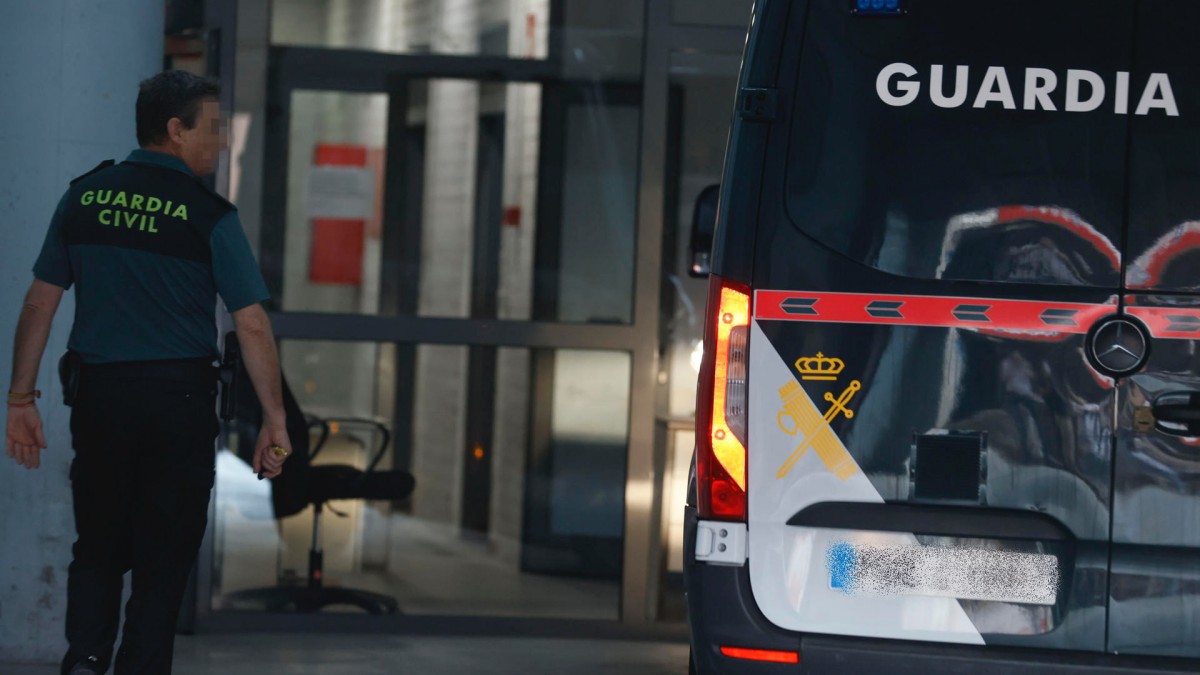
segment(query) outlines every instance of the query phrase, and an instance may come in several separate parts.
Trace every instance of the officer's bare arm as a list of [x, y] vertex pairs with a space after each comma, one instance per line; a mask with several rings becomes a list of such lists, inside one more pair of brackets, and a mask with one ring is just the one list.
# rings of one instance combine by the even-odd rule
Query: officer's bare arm
[[283, 427], [285, 418], [282, 401], [280, 368], [277, 350], [269, 318], [261, 306], [254, 304], [234, 312], [233, 317], [246, 368], [263, 409], [265, 424]]
[[27, 293], [18, 321], [14, 347], [12, 380], [9, 390], [17, 392], [27, 392], [35, 389], [37, 374], [50, 331], [53, 318], [60, 303], [64, 289], [56, 285], [35, 279]]

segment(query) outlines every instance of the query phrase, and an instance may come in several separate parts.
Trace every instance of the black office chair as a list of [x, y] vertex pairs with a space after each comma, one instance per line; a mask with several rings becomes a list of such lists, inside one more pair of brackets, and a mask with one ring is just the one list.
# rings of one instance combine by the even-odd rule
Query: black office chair
[[[413, 476], [405, 471], [378, 471], [377, 467], [389, 445], [391, 435], [386, 426], [376, 421], [358, 418], [323, 419], [303, 414], [284, 377], [282, 385], [288, 432], [293, 449], [280, 476], [272, 480], [272, 504], [275, 517], [279, 519], [298, 513], [311, 504], [314, 508], [312, 536], [306, 585], [286, 585], [238, 591], [224, 595], [223, 603], [228, 609], [248, 605], [263, 606], [270, 611], [315, 612], [332, 605], [356, 606], [371, 614], [390, 614], [398, 612], [398, 602], [392, 597], [363, 590], [324, 586], [323, 581], [323, 555], [320, 526], [322, 513], [328, 501], [345, 499], [366, 500], [400, 500], [408, 497], [416, 486]], [[371, 428], [380, 435], [380, 446], [365, 470], [338, 464], [312, 464], [332, 434], [334, 425]], [[247, 373], [242, 369], [233, 381], [234, 390], [232, 424], [239, 434], [239, 455], [250, 462], [261, 423], [261, 409]], [[310, 449], [310, 432], [320, 430], [316, 444]]]

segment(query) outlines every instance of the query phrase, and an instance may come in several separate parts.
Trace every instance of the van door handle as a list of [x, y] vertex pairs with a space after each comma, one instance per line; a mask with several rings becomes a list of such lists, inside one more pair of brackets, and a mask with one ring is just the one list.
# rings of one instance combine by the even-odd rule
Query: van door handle
[[1175, 392], [1162, 395], [1156, 399], [1151, 409], [1154, 420], [1154, 428], [1163, 433], [1180, 436], [1195, 437], [1200, 436], [1200, 392]]

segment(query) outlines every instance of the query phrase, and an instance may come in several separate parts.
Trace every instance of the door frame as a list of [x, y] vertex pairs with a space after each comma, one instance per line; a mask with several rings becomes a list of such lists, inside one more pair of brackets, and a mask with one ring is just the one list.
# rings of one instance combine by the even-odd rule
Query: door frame
[[[625, 623], [640, 624], [654, 621], [662, 563], [661, 500], [661, 458], [656, 458], [654, 431], [659, 332], [659, 304], [667, 119], [667, 88], [670, 39], [656, 40], [654, 35], [665, 35], [670, 23], [669, 3], [647, 2], [642, 79], [631, 84], [641, 88], [641, 96], [632, 324], [620, 325], [568, 324], [548, 321], [436, 318], [387, 316], [281, 311], [275, 306], [270, 314], [277, 339], [389, 342], [400, 345], [439, 344], [478, 347], [513, 347], [625, 351], [631, 355], [628, 446], [626, 468], [623, 558], [619, 616]], [[446, 79], [563, 84], [555, 17], [561, 17], [561, 1], [551, 2], [550, 58], [542, 60], [465, 56], [387, 54], [370, 51], [300, 47], [270, 47], [268, 54], [267, 101], [263, 195], [286, 195], [291, 92], [300, 89], [387, 94], [390, 111], [403, 110], [409, 81], [417, 79]], [[271, 297], [281, 297], [286, 208], [280, 199], [263, 199], [260, 260]], [[383, 228], [402, 219], [404, 211], [405, 145], [399, 136], [405, 127], [389, 121]], [[407, 282], [381, 292], [400, 306], [411, 306], [416, 285]]]
[[[642, 103], [639, 148], [638, 196], [633, 325], [599, 326], [520, 322], [364, 317], [271, 312], [275, 332], [280, 338], [389, 341], [397, 343], [399, 356], [416, 350], [412, 343], [474, 344], [485, 334], [492, 346], [624, 348], [632, 354], [623, 566], [620, 612], [621, 621], [630, 628], [656, 621], [661, 584], [666, 568], [666, 528], [662, 526], [664, 457], [655, 444], [655, 389], [658, 373], [658, 333], [660, 260], [666, 203], [664, 193], [667, 170], [668, 92], [672, 52], [742, 52], [747, 30], [741, 27], [672, 23], [670, 2], [646, 1], [643, 25]], [[392, 91], [388, 77], [396, 75], [544, 82], [554, 81], [562, 66], [564, 0], [549, 0], [548, 53], [544, 61], [481, 57], [389, 55], [364, 51], [269, 47], [266, 66], [234, 64], [222, 69], [222, 82], [232, 96], [235, 67], [252, 81], [265, 75], [269, 104], [261, 109], [265, 118], [287, 119], [287, 112], [269, 105], [280, 101], [279, 90], [296, 71], [307, 72], [310, 87]], [[200, 559], [196, 605], [198, 629], [205, 632], [227, 624], [232, 616], [214, 617], [210, 601], [214, 556], [211, 526]], [[266, 151], [263, 166], [263, 194], [278, 194], [280, 164]], [[242, 19], [270, 21], [266, 5], [236, 16], [225, 14], [219, 24], [232, 36]], [[270, 123], [264, 137], [267, 148], [287, 147], [287, 132]], [[261, 246], [281, 245], [280, 220], [267, 227], [265, 212]], [[393, 193], [385, 207], [385, 217], [404, 217], [403, 195]], [[276, 619], [250, 620], [243, 628], [259, 624], [277, 630]], [[398, 151], [404, 139], [388, 138], [389, 151]], [[420, 247], [418, 241], [393, 242], [412, 251]], [[391, 292], [414, 286], [402, 277]], [[402, 466], [410, 461], [405, 451], [394, 458]], [[268, 32], [262, 32], [261, 43], [270, 43]], [[464, 619], [451, 617], [450, 624], [459, 625]], [[233, 62], [235, 49], [224, 52]], [[397, 395], [397, 409], [406, 403]], [[390, 103], [389, 110], [403, 109]]]

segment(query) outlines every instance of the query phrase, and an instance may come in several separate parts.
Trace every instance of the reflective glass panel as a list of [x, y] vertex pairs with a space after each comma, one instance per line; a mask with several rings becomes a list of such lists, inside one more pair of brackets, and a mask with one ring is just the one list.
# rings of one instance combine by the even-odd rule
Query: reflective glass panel
[[267, 210], [283, 208], [283, 256], [263, 255], [267, 279], [280, 275], [282, 309], [292, 311], [628, 324], [631, 319], [641, 87], [590, 82], [540, 84], [416, 79], [404, 81], [391, 95], [299, 90], [290, 94], [287, 197], [283, 203], [268, 202]]
[[[386, 597], [404, 613], [616, 619], [619, 603], [630, 376], [630, 355], [620, 352], [285, 340], [280, 351], [285, 378], [309, 426], [307, 464], [288, 460], [293, 482], [257, 480], [248, 464], [256, 427], [233, 432], [219, 454], [216, 499], [213, 606], [223, 610], [293, 611], [304, 594], [299, 589], [311, 583], [310, 552], [316, 542], [322, 557], [321, 585], [343, 595], [327, 611], [363, 611], [357, 600]], [[411, 475], [416, 485], [406, 496], [382, 492], [390, 476]], [[341, 491], [324, 501], [318, 521], [312, 504], [336, 487]], [[347, 490], [373, 489], [365, 498], [350, 498]], [[341, 483], [331, 482], [331, 473], [349, 476]]]

